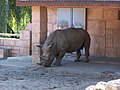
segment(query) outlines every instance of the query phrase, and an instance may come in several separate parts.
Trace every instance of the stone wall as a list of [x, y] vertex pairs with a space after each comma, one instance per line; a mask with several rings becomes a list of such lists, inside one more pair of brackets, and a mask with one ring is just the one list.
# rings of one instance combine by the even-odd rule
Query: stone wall
[[17, 56], [30, 55], [31, 53], [31, 24], [29, 24], [26, 29], [27, 30], [22, 30], [20, 33], [20, 39], [10, 38], [0, 38], [0, 46], [2, 49], [2, 47], [10, 49], [9, 52], [10, 56]]
[[[120, 39], [119, 41], [120, 35], [119, 37], [120, 33], [120, 20], [118, 20], [118, 10], [120, 10], [120, 9], [110, 8], [88, 8], [87, 11], [87, 30], [89, 33], [91, 37], [91, 41], [90, 54], [93, 56], [103, 56], [116, 57], [120, 56]], [[56, 29], [57, 29], [57, 8], [48, 8], [48, 35]]]
[[94, 56], [105, 56], [116, 57], [120, 56], [120, 39], [119, 41], [120, 35], [120, 20], [118, 20], [118, 10], [120, 10], [120, 9], [106, 8], [91, 8], [87, 9], [87, 30], [90, 34], [91, 38], [91, 43], [90, 54]]

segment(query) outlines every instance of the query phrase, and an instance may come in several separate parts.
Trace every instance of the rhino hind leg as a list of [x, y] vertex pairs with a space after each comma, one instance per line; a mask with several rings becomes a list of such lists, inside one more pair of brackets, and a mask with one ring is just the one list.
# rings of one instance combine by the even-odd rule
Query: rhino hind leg
[[76, 60], [75, 58], [75, 62], [80, 62], [80, 60], [79, 60], [81, 56], [81, 54], [80, 49], [76, 51], [77, 55]]
[[65, 51], [63, 51], [59, 53], [57, 57], [56, 55], [56, 60], [54, 64], [56, 66], [61, 66], [61, 61], [65, 54]]
[[89, 62], [89, 45], [87, 44], [86, 43], [84, 47], [85, 49], [85, 57], [86, 57], [84, 61], [85, 62]]

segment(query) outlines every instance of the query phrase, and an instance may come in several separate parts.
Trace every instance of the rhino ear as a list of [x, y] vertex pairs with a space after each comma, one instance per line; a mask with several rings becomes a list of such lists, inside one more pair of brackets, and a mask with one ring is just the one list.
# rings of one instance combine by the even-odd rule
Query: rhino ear
[[50, 48], [54, 45], [54, 44], [55, 43], [51, 44], [47, 47]]
[[44, 45], [35, 45], [38, 47], [42, 47]]

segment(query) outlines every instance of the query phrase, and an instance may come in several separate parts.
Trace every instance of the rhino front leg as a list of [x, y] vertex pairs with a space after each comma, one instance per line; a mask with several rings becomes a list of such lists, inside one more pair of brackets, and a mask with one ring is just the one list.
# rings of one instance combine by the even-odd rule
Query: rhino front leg
[[63, 52], [60, 52], [56, 58], [56, 60], [54, 64], [56, 66], [61, 66], [61, 61], [65, 54], [65, 51], [61, 51]]
[[77, 55], [77, 59], [76, 57], [75, 62], [80, 62], [80, 59], [79, 61], [81, 54], [80, 49], [76, 51]]

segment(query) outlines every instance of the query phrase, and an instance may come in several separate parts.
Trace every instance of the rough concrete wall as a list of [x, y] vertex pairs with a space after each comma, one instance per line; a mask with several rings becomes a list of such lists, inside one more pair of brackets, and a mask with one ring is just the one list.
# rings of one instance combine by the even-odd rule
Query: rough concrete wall
[[120, 10], [120, 9], [106, 8], [89, 8], [87, 11], [87, 30], [90, 34], [92, 41], [91, 39], [91, 44], [90, 51], [91, 55], [96, 56], [108, 56], [113, 57], [120, 56], [120, 39], [119, 41], [120, 35], [120, 20], [118, 20], [118, 10]]

